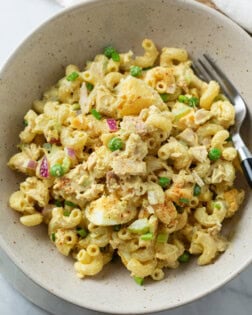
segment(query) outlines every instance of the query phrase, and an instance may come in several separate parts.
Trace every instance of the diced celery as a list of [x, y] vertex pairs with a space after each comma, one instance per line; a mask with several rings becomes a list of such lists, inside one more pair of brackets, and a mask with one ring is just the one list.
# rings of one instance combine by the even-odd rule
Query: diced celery
[[185, 116], [189, 113], [191, 112], [191, 108], [187, 106], [182, 106], [184, 107], [181, 107], [177, 110], [173, 112], [174, 118], [177, 121], [181, 119], [181, 118]]
[[159, 233], [157, 236], [157, 242], [160, 243], [167, 243], [168, 239], [168, 235], [169, 237], [168, 233]]
[[67, 157], [66, 156], [63, 160], [62, 165], [64, 172], [65, 173], [69, 171], [71, 164], [71, 162], [69, 158]]
[[128, 228], [129, 231], [133, 233], [142, 234], [144, 234], [148, 232], [149, 230], [149, 224], [147, 219], [145, 218], [143, 219], [139, 219], [133, 222]]
[[141, 235], [141, 240], [147, 241], [152, 240], [153, 240], [154, 236], [153, 233], [148, 232], [148, 233]]
[[143, 285], [144, 279], [145, 278], [134, 276], [134, 279], [137, 284], [141, 286]]
[[158, 219], [155, 215], [151, 215], [149, 219], [149, 231], [150, 233], [155, 234], [156, 230], [157, 232], [158, 224]]

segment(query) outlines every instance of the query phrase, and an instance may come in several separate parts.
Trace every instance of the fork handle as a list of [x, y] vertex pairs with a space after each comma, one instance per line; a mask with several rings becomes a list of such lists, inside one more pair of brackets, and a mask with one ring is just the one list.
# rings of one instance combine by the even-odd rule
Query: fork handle
[[252, 155], [248, 148], [244, 145], [238, 149], [238, 153], [240, 157], [241, 165], [244, 174], [250, 187], [252, 188]]
[[247, 181], [251, 188], [252, 188], [252, 158], [248, 158], [241, 161], [241, 166], [243, 170], [243, 172], [247, 180]]

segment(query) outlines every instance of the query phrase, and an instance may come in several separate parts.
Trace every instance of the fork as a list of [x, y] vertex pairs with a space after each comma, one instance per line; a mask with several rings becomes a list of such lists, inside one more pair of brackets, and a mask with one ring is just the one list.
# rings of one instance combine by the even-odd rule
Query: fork
[[204, 54], [203, 53], [203, 57], [193, 62], [193, 69], [198, 76], [205, 81], [216, 80], [220, 85], [222, 91], [235, 107], [235, 115], [236, 121], [235, 125], [230, 128], [230, 132], [234, 145], [237, 150], [239, 156], [242, 169], [247, 181], [252, 189], [252, 155], [248, 148], [245, 144], [240, 135], [240, 128], [245, 118], [247, 111], [246, 104], [240, 94], [237, 90], [232, 83], [223, 72], [208, 55]]

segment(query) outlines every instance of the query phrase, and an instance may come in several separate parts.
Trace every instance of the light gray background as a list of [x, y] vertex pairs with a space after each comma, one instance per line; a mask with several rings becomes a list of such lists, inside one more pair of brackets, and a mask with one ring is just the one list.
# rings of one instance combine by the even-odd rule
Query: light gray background
[[[44, 21], [63, 9], [53, 0], [0, 0], [0, 36], [1, 40], [0, 55], [0, 68], [17, 46], [28, 35], [38, 26]], [[161, 313], [164, 315], [219, 315], [247, 315], [252, 313], [252, 265], [249, 268], [224, 287], [202, 299], [174, 310]], [[8, 283], [0, 272], [0, 315], [47, 315], [49, 314], [29, 302], [11, 287]]]

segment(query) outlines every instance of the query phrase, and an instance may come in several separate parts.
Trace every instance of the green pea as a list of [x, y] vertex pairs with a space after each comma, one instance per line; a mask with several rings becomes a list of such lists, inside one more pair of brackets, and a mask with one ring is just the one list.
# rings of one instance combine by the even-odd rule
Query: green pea
[[113, 61], [118, 62], [120, 61], [120, 57], [119, 53], [115, 51], [116, 52], [113, 52], [111, 57]]
[[212, 150], [211, 148], [208, 154], [209, 159], [213, 161], [214, 161], [218, 160], [221, 156], [222, 153], [220, 149], [216, 148], [212, 148]]
[[142, 75], [142, 68], [138, 66], [133, 66], [130, 68], [130, 72], [131, 76], [136, 77], [138, 77]]
[[64, 170], [62, 166], [63, 165], [57, 164], [53, 165], [50, 169], [50, 174], [54, 177], [60, 177], [64, 175]]
[[108, 47], [105, 47], [104, 51], [104, 55], [108, 58], [111, 58], [113, 53], [117, 51], [111, 46], [106, 46]]
[[86, 86], [88, 91], [92, 91], [94, 87], [94, 85], [88, 82], [86, 82]]
[[186, 251], [184, 251], [184, 252], [178, 259], [179, 262], [183, 263], [187, 263], [189, 261], [190, 257], [190, 253]]
[[117, 137], [113, 138], [110, 140], [108, 144], [108, 148], [112, 151], [121, 150], [123, 147], [123, 141], [119, 138], [115, 138]]

